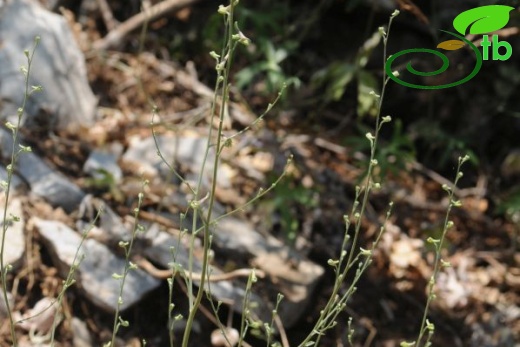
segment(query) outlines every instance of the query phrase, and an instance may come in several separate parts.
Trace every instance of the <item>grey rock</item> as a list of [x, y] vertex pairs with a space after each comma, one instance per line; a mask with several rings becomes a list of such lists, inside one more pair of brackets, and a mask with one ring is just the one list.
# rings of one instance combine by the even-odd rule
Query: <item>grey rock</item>
[[235, 254], [239, 256], [251, 258], [251, 263], [259, 269], [265, 272], [273, 280], [274, 290], [270, 295], [274, 299], [279, 292], [285, 297], [279, 308], [278, 313], [283, 322], [285, 327], [290, 328], [297, 322], [313, 298], [313, 292], [324, 274], [324, 269], [319, 265], [314, 263], [303, 257], [294, 250], [272, 236], [264, 236], [257, 232], [248, 222], [232, 217], [226, 217], [219, 221], [213, 234], [213, 242], [220, 251], [227, 254]]
[[[106, 245], [109, 245], [113, 247], [118, 247], [117, 244], [121, 241], [127, 242], [131, 241], [132, 235], [131, 227], [125, 226], [120, 217], [108, 206], [100, 199], [95, 198], [89, 194], [82, 201], [78, 210], [80, 219], [76, 223], [77, 230], [86, 231], [90, 229], [89, 235]], [[91, 228], [90, 221], [94, 220], [96, 215], [100, 210], [102, 211], [99, 218], [99, 227]], [[89, 219], [89, 222], [84, 221]]]
[[76, 347], [89, 347], [93, 346], [93, 342], [87, 327], [86, 323], [79, 319], [80, 318], [73, 317], [71, 321], [71, 327], [73, 335], [73, 345]]
[[91, 152], [87, 160], [84, 165], [83, 170], [86, 173], [97, 179], [103, 179], [104, 177], [103, 171], [110, 174], [116, 183], [121, 181], [123, 175], [122, 171], [117, 162], [122, 150], [122, 146], [119, 144], [114, 144], [111, 149], [101, 150], [96, 150]]
[[[189, 253], [186, 241], [187, 236], [179, 242], [179, 239], [159, 230], [155, 225], [145, 235], [150, 241], [151, 245], [144, 252], [145, 256], [164, 267], [170, 267], [173, 260], [187, 272], [189, 264]], [[234, 302], [233, 308], [241, 314], [243, 310], [242, 304], [246, 295], [245, 286], [231, 281], [220, 281], [209, 284], [206, 282], [205, 289], [209, 291], [212, 297], [225, 303]], [[257, 303], [251, 308], [252, 313], [264, 321], [269, 321], [271, 318], [271, 311], [268, 304], [258, 294], [250, 293], [250, 302]], [[200, 273], [202, 269], [202, 263], [197, 257], [193, 257], [193, 264], [192, 271], [195, 273]], [[211, 266], [211, 274], [218, 274], [223, 273], [218, 269]], [[195, 286], [199, 284], [199, 281], [194, 281]]]
[[[14, 174], [13, 173], [11, 184], [11, 190], [15, 190], [19, 188], [23, 185], [23, 182], [18, 175]], [[0, 181], [7, 181], [8, 177], [8, 176], [7, 172], [3, 166], [0, 166]], [[0, 191], [4, 191], [3, 190], [0, 186]]]
[[[32, 193], [45, 199], [54, 206], [59, 206], [68, 212], [74, 210], [79, 204], [83, 198], [84, 194], [81, 189], [71, 182], [62, 174], [52, 169], [41, 159], [33, 153], [21, 153], [15, 166], [15, 170], [29, 185]], [[11, 149], [13, 145], [13, 140], [11, 134], [0, 128], [0, 154], [5, 158], [9, 158], [11, 154]]]
[[[95, 305], [109, 312], [114, 312], [117, 306], [120, 288], [120, 281], [112, 278], [113, 273], [121, 274], [125, 265], [125, 260], [116, 256], [104, 245], [93, 239], [86, 239], [81, 246], [81, 235], [62, 223], [34, 218], [34, 224], [38, 229], [52, 256], [57, 265], [60, 275], [65, 279], [73, 262], [77, 265], [80, 259], [82, 260], [77, 270], [76, 279], [80, 288]], [[121, 309], [126, 309], [139, 301], [145, 294], [159, 286], [161, 282], [139, 268], [128, 272], [122, 296]]]
[[[0, 318], [4, 319], [5, 318], [8, 316], [7, 307], [3, 294], [0, 297]], [[12, 310], [14, 303], [13, 296], [11, 293], [7, 293], [7, 297], [9, 304], [9, 306]]]
[[[6, 1], [0, 8], [0, 85], [0, 118], [16, 114], [16, 110], [22, 105], [24, 94], [24, 78], [19, 67], [28, 63], [23, 51], [33, 49], [35, 36], [39, 36], [41, 40], [35, 54], [29, 78], [30, 85], [42, 85], [44, 92], [34, 94], [27, 100], [25, 126], [32, 126], [37, 116], [54, 128], [71, 128], [86, 127], [93, 124], [97, 103], [88, 83], [84, 58], [76, 43], [71, 31], [64, 18], [45, 9], [35, 1], [28, 0]], [[11, 123], [16, 124], [12, 118]]]
[[19, 312], [15, 312], [14, 317], [16, 321], [20, 320], [19, 326], [26, 331], [30, 331], [35, 333], [40, 337], [42, 337], [50, 332], [54, 324], [59, 325], [61, 318], [60, 316], [56, 322], [55, 320], [57, 311], [59, 307], [55, 299], [47, 297], [43, 297], [35, 303], [33, 307], [26, 310], [24, 314], [17, 318]]
[[[174, 163], [174, 167], [177, 171], [181, 165], [185, 167], [192, 173], [198, 173], [204, 160], [207, 139], [202, 138], [188, 137], [157, 136], [157, 144], [164, 158], [169, 161]], [[152, 138], [144, 139], [133, 139], [130, 144], [128, 149], [122, 157], [122, 162], [129, 166], [133, 167], [136, 172], [140, 173], [144, 173], [151, 176], [159, 175], [164, 178], [169, 177], [169, 168], [161, 159], [157, 153], [156, 141]], [[203, 185], [208, 188], [211, 181], [212, 166], [214, 159], [214, 145], [207, 159], [205, 170], [208, 174], [204, 176]], [[224, 188], [230, 187], [230, 178], [226, 175], [226, 171], [219, 168], [217, 171], [218, 186]]]
[[[14, 198], [16, 199], [10, 199], [7, 210], [7, 214], [9, 222], [8, 228], [6, 232], [6, 237], [3, 257], [4, 263], [12, 265], [16, 269], [21, 264], [23, 255], [25, 250], [25, 240], [23, 231], [25, 224], [23, 214], [21, 200]], [[2, 218], [5, 205], [5, 197], [3, 194], [0, 198], [0, 231], [3, 229], [4, 222], [1, 218]], [[12, 221], [10, 217], [12, 215], [18, 217], [20, 221], [16, 222]], [[2, 240], [2, 233], [0, 233], [0, 243]]]

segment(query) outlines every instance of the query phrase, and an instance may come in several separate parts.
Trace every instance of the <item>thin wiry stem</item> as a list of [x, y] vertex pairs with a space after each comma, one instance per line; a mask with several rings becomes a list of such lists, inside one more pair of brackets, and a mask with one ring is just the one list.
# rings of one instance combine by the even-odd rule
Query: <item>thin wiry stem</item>
[[10, 329], [13, 346], [17, 347], [17, 342], [15, 330], [15, 325], [8, 296], [7, 278], [7, 274], [11, 266], [4, 263], [4, 255], [7, 232], [9, 225], [16, 218], [11, 218], [7, 219], [7, 213], [11, 190], [12, 179], [18, 156], [24, 150], [17, 150], [17, 146], [19, 134], [19, 129], [28, 100], [33, 91], [41, 90], [41, 87], [35, 87], [31, 90], [29, 79], [35, 52], [41, 39], [37, 36], [34, 41], [34, 45], [31, 52], [26, 50], [24, 53], [27, 59], [27, 67], [22, 67], [22, 71], [24, 75], [25, 83], [24, 95], [21, 107], [17, 111], [17, 125], [5, 124], [12, 130], [13, 136], [13, 144], [10, 163], [7, 168], [7, 179], [5, 189], [5, 204], [3, 212], [2, 237], [0, 248], [0, 266], [2, 285], [3, 299], [5, 303], [10, 325]]
[[[229, 74], [231, 70], [232, 61], [232, 57], [237, 44], [233, 37], [233, 18], [235, 1], [231, 0], [229, 7], [229, 11], [226, 17], [227, 27], [226, 44], [221, 58], [225, 61], [217, 63], [217, 72], [220, 68], [222, 73], [218, 75], [214, 101], [212, 111], [216, 106], [219, 86], [222, 85], [219, 115], [219, 123], [216, 136], [217, 142], [215, 146], [216, 150], [213, 165], [211, 188], [206, 216], [203, 219], [203, 254], [201, 275], [201, 279], [198, 291], [194, 301], [191, 305], [183, 337], [182, 347], [187, 347], [194, 320], [202, 299], [209, 265], [209, 260], [211, 229], [211, 221], [215, 198], [217, 179], [218, 166], [220, 158], [219, 153], [221, 146], [223, 128], [225, 112], [229, 95]], [[198, 181], [195, 200], [197, 200], [202, 184], [202, 179], [212, 140], [213, 120], [209, 124], [210, 131], [208, 137], [208, 143]], [[190, 276], [192, 272], [192, 257], [194, 245], [193, 242], [190, 248]], [[197, 220], [198, 207], [194, 210], [194, 224]], [[192, 290], [192, 282], [190, 278], [189, 283], [190, 290]], [[193, 231], [197, 227], [193, 224]], [[211, 121], [215, 114], [213, 111]], [[192, 235], [192, 240], [195, 236], [196, 235]], [[224, 62], [224, 66], [220, 65]]]
[[[355, 202], [351, 213], [351, 217], [345, 217], [346, 228], [342, 245], [342, 253], [337, 261], [330, 261], [330, 265], [335, 266], [336, 272], [336, 277], [334, 286], [325, 308], [321, 310], [320, 315], [312, 330], [299, 345], [301, 347], [307, 346], [312, 343], [317, 346], [323, 333], [335, 325], [334, 321], [356, 289], [355, 285], [359, 280], [364, 272], [370, 264], [372, 252], [366, 251], [368, 256], [359, 266], [354, 279], [344, 295], [339, 295], [340, 290], [346, 278], [347, 274], [362, 254], [356, 251], [361, 227], [361, 219], [364, 215], [370, 193], [374, 185], [372, 176], [374, 168], [379, 164], [375, 159], [379, 135], [382, 125], [390, 120], [385, 117], [381, 118], [381, 111], [387, 83], [389, 79], [386, 75], [383, 75], [381, 95], [371, 94], [378, 99], [375, 134], [366, 134], [371, 146], [368, 168], [364, 181], [365, 185], [362, 194], [360, 211], [358, 213], [357, 209], [361, 192], [361, 187], [356, 190]], [[387, 58], [387, 46], [388, 34], [383, 29], [379, 29], [383, 38], [383, 67], [385, 66]], [[353, 239], [349, 247], [348, 257], [346, 257], [347, 252], [346, 248], [350, 239], [348, 232], [352, 218], [353, 216], [356, 222]], [[390, 28], [393, 20], [399, 12], [394, 12], [389, 21], [388, 32]], [[373, 247], [377, 246], [377, 243], [384, 230], [383, 226], [379, 235]], [[389, 214], [386, 215], [388, 220]]]
[[[453, 207], [460, 206], [460, 202], [454, 199], [454, 189], [457, 185], [459, 180], [463, 175], [461, 170], [462, 166], [470, 157], [467, 156], [459, 158], [453, 188], [446, 185], [442, 187], [448, 192], [449, 204], [446, 213], [441, 237], [437, 240], [429, 237], [428, 241], [434, 245], [435, 249], [435, 256], [433, 273], [428, 283], [428, 295], [421, 323], [419, 334], [415, 346], [420, 347], [423, 339], [426, 332], [430, 332], [428, 340], [433, 333], [434, 329], [434, 325], [428, 322], [427, 318], [430, 306], [435, 297], [434, 293], [436, 281], [442, 267], [442, 250], [447, 232], [453, 226], [453, 222], [450, 221], [450, 215]], [[450, 264], [446, 263], [447, 267]], [[424, 344], [427, 345], [428, 341]]]

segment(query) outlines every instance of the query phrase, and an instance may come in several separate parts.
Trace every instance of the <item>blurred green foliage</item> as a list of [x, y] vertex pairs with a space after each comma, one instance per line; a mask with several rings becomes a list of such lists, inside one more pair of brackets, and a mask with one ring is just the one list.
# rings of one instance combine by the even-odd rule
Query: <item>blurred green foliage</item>
[[[391, 123], [392, 132], [388, 139], [380, 139], [381, 143], [378, 146], [378, 150], [376, 151], [375, 158], [378, 162], [378, 169], [373, 173], [376, 177], [376, 181], [379, 181], [390, 173], [397, 176], [401, 170], [405, 170], [408, 162], [415, 159], [416, 155], [415, 147], [413, 142], [403, 129], [403, 125], [401, 119], [397, 119]], [[366, 138], [365, 134], [372, 131], [370, 127], [358, 122], [357, 126], [359, 135], [351, 137], [345, 140], [345, 144], [353, 150], [366, 153], [370, 153], [370, 143]], [[365, 177], [368, 164], [366, 160], [359, 163], [365, 169], [359, 177]]]
[[[365, 153], [368, 149], [364, 126], [373, 122], [377, 100], [370, 95], [371, 91], [380, 92], [382, 77], [382, 51], [378, 27], [383, 24], [391, 11], [391, 1], [336, 0], [311, 1], [259, 0], [241, 4], [237, 9], [237, 19], [241, 29], [252, 41], [250, 46], [241, 49], [234, 62], [233, 83], [246, 99], [261, 103], [269, 102], [284, 82], [298, 87], [284, 94], [292, 103], [280, 104], [296, 114], [294, 123], [302, 131], [317, 129], [327, 131], [337, 126], [341, 115], [349, 114], [351, 118], [340, 125], [358, 124], [355, 126], [345, 126], [336, 132], [339, 139], [349, 139], [343, 143]], [[377, 159], [380, 164], [380, 175], [405, 169], [407, 161], [413, 158], [441, 174], [448, 174], [459, 156], [469, 154], [474, 165], [499, 180], [498, 163], [518, 142], [520, 104], [516, 96], [520, 91], [520, 59], [511, 59], [504, 62], [487, 61], [476, 77], [462, 86], [434, 92], [414, 90], [389, 82], [382, 111], [399, 120], [392, 123], [381, 133], [383, 145]], [[437, 43], [438, 28], [449, 30], [456, 14], [469, 8], [490, 3], [483, 0], [443, 3], [428, 0], [415, 4], [431, 22], [425, 23], [413, 13], [404, 11], [391, 28], [388, 55], [404, 49], [432, 46]], [[206, 15], [196, 23], [187, 23], [185, 30], [174, 32], [175, 39], [170, 42], [176, 54], [184, 54], [184, 60], [194, 59], [204, 82], [211, 81], [212, 74], [203, 72], [213, 69], [213, 61], [207, 57], [209, 52], [221, 46], [223, 34], [221, 19], [207, 3]], [[458, 73], [463, 74], [473, 65], [473, 59], [463, 52], [450, 56]], [[507, 27], [518, 27], [520, 20], [519, 12], [515, 10]], [[514, 53], [520, 42], [516, 36], [504, 38], [511, 43]], [[421, 59], [424, 68], [435, 68], [435, 63]], [[332, 114], [336, 117], [324, 120], [323, 114]], [[511, 4], [512, 1], [492, 1], [492, 3]], [[196, 51], [188, 45], [198, 45]], [[497, 190], [506, 189], [497, 184]]]
[[99, 168], [95, 170], [93, 177], [85, 178], [85, 186], [91, 189], [95, 190], [109, 193], [114, 200], [120, 202], [124, 201], [124, 196], [111, 172], [103, 168]]
[[509, 219], [515, 223], [520, 227], [520, 185], [516, 185], [508, 189], [497, 198], [497, 205], [495, 209], [495, 213], [506, 215]]
[[357, 114], [361, 117], [365, 115], [376, 116], [377, 110], [377, 100], [369, 92], [380, 90], [380, 86], [374, 74], [365, 69], [374, 49], [378, 46], [381, 40], [381, 36], [379, 32], [375, 32], [359, 49], [353, 61], [352, 62], [338, 61], [333, 61], [323, 68], [314, 73], [311, 80], [311, 86], [316, 90], [324, 89], [321, 102], [327, 104], [331, 102], [340, 100], [344, 96], [347, 86], [352, 82], [357, 81]]
[[476, 153], [472, 150], [467, 142], [462, 138], [460, 134], [453, 134], [444, 129], [440, 121], [429, 119], [419, 119], [410, 126], [410, 133], [413, 134], [412, 137], [428, 145], [422, 146], [426, 149], [423, 152], [423, 160], [435, 160], [439, 167], [444, 167], [460, 156], [470, 155], [470, 162], [476, 166], [479, 164], [479, 159]]
[[259, 207], [266, 218], [267, 227], [271, 229], [278, 223], [282, 233], [282, 237], [288, 244], [293, 245], [301, 228], [302, 216], [318, 206], [319, 202], [319, 197], [317, 189], [313, 187], [309, 188], [303, 186], [301, 182], [294, 176], [287, 175], [283, 180], [279, 182], [273, 192], [272, 198], [261, 201]]
[[[263, 5], [247, 4], [254, 7], [239, 6], [236, 14], [239, 19], [239, 25], [252, 41], [241, 60], [236, 65], [240, 67], [234, 76], [235, 80], [234, 84], [240, 91], [250, 87], [262, 95], [269, 96], [278, 93], [284, 83], [288, 86], [300, 87], [301, 82], [297, 77], [288, 75], [283, 65], [289, 57], [297, 52], [299, 42], [288, 34], [288, 19], [290, 15], [289, 1], [262, 1]], [[209, 49], [213, 50], [218, 46], [222, 36], [220, 18], [219, 14], [214, 14], [209, 20], [203, 32], [204, 40]]]

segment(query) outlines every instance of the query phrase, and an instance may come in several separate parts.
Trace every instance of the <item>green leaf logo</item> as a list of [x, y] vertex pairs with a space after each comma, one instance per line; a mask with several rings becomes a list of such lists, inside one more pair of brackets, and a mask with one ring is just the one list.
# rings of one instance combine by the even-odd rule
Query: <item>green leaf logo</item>
[[437, 45], [437, 48], [440, 48], [446, 50], [457, 50], [465, 46], [465, 44], [463, 41], [459, 40], [448, 40], [443, 42], [442, 42]]
[[476, 34], [474, 35], [484, 34], [501, 29], [509, 22], [509, 12], [515, 8], [513, 7], [502, 5], [489, 5], [475, 8], [465, 11], [460, 14], [454, 19], [453, 24], [454, 28], [463, 35], [466, 35], [469, 28], [469, 34]]

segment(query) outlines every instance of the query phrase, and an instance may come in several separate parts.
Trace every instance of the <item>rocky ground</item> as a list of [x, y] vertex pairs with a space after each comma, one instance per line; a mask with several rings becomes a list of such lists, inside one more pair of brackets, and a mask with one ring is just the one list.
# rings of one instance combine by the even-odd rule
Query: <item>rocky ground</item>
[[[168, 346], [167, 317], [168, 285], [155, 271], [168, 268], [172, 256], [169, 247], [176, 246], [176, 261], [187, 267], [187, 243], [180, 230], [191, 224], [191, 214], [181, 221], [180, 213], [186, 210], [191, 195], [186, 182], [193, 182], [203, 161], [212, 96], [206, 69], [190, 62], [180, 64], [161, 47], [160, 34], [173, 21], [187, 22], [208, 9], [190, 4], [164, 15], [151, 24], [144, 51], [138, 52], [139, 33], [122, 31], [119, 41], [109, 41], [110, 35], [130, 21], [131, 15], [140, 12], [102, 1], [85, 1], [83, 8], [60, 9], [86, 60], [85, 86], [73, 88], [81, 100], [83, 88], [90, 87], [98, 102], [91, 113], [86, 99], [75, 105], [87, 119], [66, 113], [49, 123], [41, 107], [35, 121], [21, 131], [23, 145], [31, 145], [33, 152], [20, 154], [8, 210], [22, 219], [7, 229], [6, 248], [14, 268], [7, 276], [15, 318], [29, 317], [49, 306], [45, 313], [17, 325], [20, 346], [47, 346], [56, 306], [51, 303], [58, 297], [78, 249], [84, 258], [76, 273], [76, 281], [64, 295], [56, 346], [99, 346], [110, 338], [119, 284], [111, 276], [125, 267], [119, 241], [132, 239], [139, 193], [144, 192], [137, 218], [147, 232], [138, 235], [131, 258], [134, 262], [145, 260], [139, 271], [131, 272], [124, 295], [123, 316], [131, 326], [120, 331], [118, 343], [122, 346], [141, 346], [141, 339], [147, 339], [147, 346]], [[327, 261], [338, 256], [344, 232], [343, 215], [351, 211], [357, 185], [364, 171], [365, 152], [343, 144], [337, 128], [322, 124], [316, 127], [297, 120], [301, 107], [285, 103], [237, 139], [222, 155], [217, 181], [215, 219], [238, 209], [232, 216], [222, 218], [214, 231], [214, 274], [253, 266], [260, 270], [261, 277], [252, 298], [260, 304], [255, 314], [267, 320], [279, 291], [286, 296], [280, 310], [279, 340], [296, 346], [309, 331], [330, 294], [335, 276]], [[415, 339], [426, 299], [425, 289], [432, 272], [433, 255], [425, 240], [441, 234], [448, 202], [441, 185], [449, 183], [453, 176], [444, 176], [411, 159], [398, 171], [379, 171], [383, 188], [372, 195], [362, 224], [360, 246], [370, 246], [383, 222], [389, 201], [395, 204], [371, 267], [359, 283], [357, 292], [335, 327], [322, 340], [322, 346], [347, 346], [345, 328], [349, 317], [354, 317], [355, 346], [398, 346], [403, 339]], [[518, 226], [501, 215], [493, 214], [485, 176], [470, 172], [455, 193], [463, 206], [452, 211], [454, 226], [448, 233], [442, 256], [453, 265], [442, 271], [437, 284], [437, 298], [431, 308], [430, 320], [436, 325], [435, 346], [518, 346], [520, 339], [520, 254], [518, 250]], [[211, 284], [212, 298], [224, 302], [219, 318], [231, 326], [239, 325], [246, 280], [239, 277]], [[244, 98], [234, 90], [225, 122], [225, 135], [231, 135], [252, 123], [258, 117], [254, 111], [269, 97]], [[193, 346], [211, 346], [209, 331], [216, 329], [209, 299], [205, 299], [193, 333]], [[186, 284], [179, 276], [174, 288], [175, 312], [186, 313]], [[12, 141], [8, 132], [1, 133], [2, 163], [7, 165]], [[283, 174], [281, 183], [251, 206], [241, 207]], [[3, 318], [0, 325], [0, 346], [10, 346], [9, 322]], [[47, 59], [45, 41], [53, 33], [43, 36], [34, 59]], [[157, 150], [186, 178], [179, 181], [157, 154]], [[195, 270], [200, 271], [201, 244], [196, 244]], [[121, 24], [111, 18], [101, 4], [111, 5]], [[213, 176], [203, 174], [203, 189], [208, 191]], [[263, 345], [262, 340], [250, 335], [247, 340], [250, 345]], [[179, 336], [184, 329], [182, 319], [173, 330]], [[52, 90], [44, 76], [36, 82]], [[105, 210], [92, 225], [101, 205]], [[143, 189], [142, 179], [150, 181]]]

